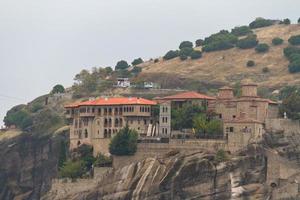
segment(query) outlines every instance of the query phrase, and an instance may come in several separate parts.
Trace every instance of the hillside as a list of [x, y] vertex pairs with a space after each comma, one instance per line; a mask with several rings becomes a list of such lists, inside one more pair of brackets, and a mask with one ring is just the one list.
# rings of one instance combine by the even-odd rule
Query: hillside
[[[242, 50], [243, 49], [234, 48], [226, 50], [204, 53], [202, 59], [193, 60], [189, 59], [182, 62], [179, 58], [168, 60], [159, 59], [159, 62], [155, 63], [152, 61], [146, 62], [140, 65], [143, 69], [139, 77], [149, 80], [161, 82], [161, 83], [166, 82], [169, 78], [172, 82], [176, 82], [179, 80], [183, 81], [188, 79], [210, 85], [222, 85], [226, 84], [231, 85], [234, 83], [246, 78], [251, 79], [260, 85], [272, 88], [277, 88], [287, 84], [291, 85], [300, 83], [300, 73], [290, 74], [288, 70], [288, 61], [283, 54], [283, 49], [288, 46], [288, 40], [290, 36], [300, 34], [300, 25], [293, 25], [275, 25], [258, 29], [254, 29], [254, 32], [257, 36], [259, 43], [266, 43], [270, 45], [270, 50], [266, 53], [256, 53], [254, 49], [255, 48]], [[276, 37], [284, 38], [284, 44], [276, 46], [272, 45], [272, 39]], [[252, 60], [256, 62], [256, 67], [246, 67], [247, 60]], [[261, 72], [264, 67], [268, 67], [271, 72], [265, 73]]]

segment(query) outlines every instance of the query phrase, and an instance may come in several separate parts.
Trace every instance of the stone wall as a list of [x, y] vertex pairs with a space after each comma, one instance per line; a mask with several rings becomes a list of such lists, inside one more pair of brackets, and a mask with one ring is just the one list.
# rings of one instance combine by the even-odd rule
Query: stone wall
[[171, 139], [169, 143], [139, 143], [138, 145], [137, 152], [132, 156], [113, 156], [113, 168], [119, 168], [124, 166], [144, 159], [148, 157], [154, 157], [161, 158], [167, 153], [171, 151], [177, 150], [181, 152], [187, 153], [191, 153], [204, 150], [215, 151], [219, 149], [223, 149], [227, 150], [227, 144], [225, 140], [215, 140], [211, 139], [207, 140], [201, 139], [194, 140], [194, 139], [185, 140], [179, 139]]
[[269, 132], [281, 132], [281, 131], [285, 133], [286, 134], [296, 133], [300, 133], [300, 124], [298, 120], [285, 119], [281, 118], [276, 118], [278, 119], [266, 119], [266, 130]]

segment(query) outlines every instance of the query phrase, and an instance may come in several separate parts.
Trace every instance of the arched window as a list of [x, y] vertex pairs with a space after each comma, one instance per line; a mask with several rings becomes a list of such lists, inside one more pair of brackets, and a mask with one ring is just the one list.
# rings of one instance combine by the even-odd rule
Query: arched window
[[119, 120], [119, 124], [121, 128], [123, 125], [123, 121], [121, 117]]
[[104, 138], [107, 138], [108, 136], [108, 132], [106, 128], [104, 131]]
[[115, 120], [115, 127], [118, 127], [119, 125], [119, 121], [117, 117]]
[[108, 133], [108, 137], [111, 138], [111, 129], [109, 129]]
[[84, 134], [86, 139], [87, 137], [88, 139], [88, 132], [86, 128]]

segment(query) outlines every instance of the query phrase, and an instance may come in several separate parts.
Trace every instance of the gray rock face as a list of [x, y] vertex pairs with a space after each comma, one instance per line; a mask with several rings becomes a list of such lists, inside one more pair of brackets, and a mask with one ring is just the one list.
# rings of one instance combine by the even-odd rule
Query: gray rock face
[[247, 157], [249, 156], [239, 157], [228, 162], [216, 165], [213, 161], [213, 156], [204, 152], [199, 152], [189, 155], [184, 155], [179, 153], [175, 155], [170, 155], [163, 159], [149, 158], [137, 163], [134, 163], [118, 170], [109, 172], [99, 180], [97, 185], [80, 192], [72, 191], [62, 196], [57, 196], [57, 191], [50, 191], [44, 199], [85, 199], [94, 200], [103, 199], [107, 200], [124, 199], [141, 199], [145, 200], [168, 199], [176, 200], [179, 199], [220, 199], [224, 200], [229, 199], [245, 199], [249, 198], [264, 199], [266, 193], [267, 193], [263, 184], [265, 180], [265, 157]]
[[0, 200], [20, 199], [25, 200], [29, 199], [31, 200], [40, 199], [40, 196], [49, 190], [51, 186], [51, 179], [57, 176], [57, 165], [62, 141], [66, 140], [65, 135], [50, 136], [52, 135], [44, 136], [25, 134], [20, 135], [20, 136], [0, 142]]

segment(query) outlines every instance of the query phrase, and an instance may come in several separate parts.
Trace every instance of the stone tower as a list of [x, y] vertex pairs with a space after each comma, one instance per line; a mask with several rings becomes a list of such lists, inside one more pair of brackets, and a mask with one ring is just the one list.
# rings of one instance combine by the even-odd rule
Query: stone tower
[[257, 84], [253, 83], [246, 83], [242, 84], [242, 97], [257, 97]]
[[233, 89], [229, 87], [225, 86], [225, 87], [220, 88], [218, 94], [218, 98], [221, 99], [232, 99], [234, 98]]

